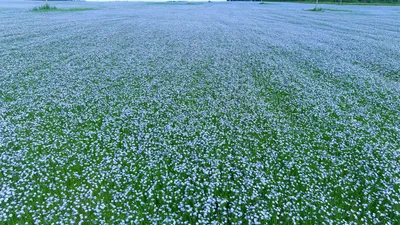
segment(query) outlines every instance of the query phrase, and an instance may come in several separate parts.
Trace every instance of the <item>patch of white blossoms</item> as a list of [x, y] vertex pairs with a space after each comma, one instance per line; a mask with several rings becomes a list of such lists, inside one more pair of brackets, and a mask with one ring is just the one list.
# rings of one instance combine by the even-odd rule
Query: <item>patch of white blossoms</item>
[[353, 12], [330, 12], [316, 13], [304, 11], [307, 5], [285, 4], [202, 4], [198, 5], [126, 4], [95, 5], [98, 10], [69, 13], [28, 13], [29, 7], [0, 9], [0, 177], [0, 223], [15, 224], [295, 224], [400, 224], [400, 218], [400, 119], [400, 72], [399, 14], [397, 8], [348, 7]]

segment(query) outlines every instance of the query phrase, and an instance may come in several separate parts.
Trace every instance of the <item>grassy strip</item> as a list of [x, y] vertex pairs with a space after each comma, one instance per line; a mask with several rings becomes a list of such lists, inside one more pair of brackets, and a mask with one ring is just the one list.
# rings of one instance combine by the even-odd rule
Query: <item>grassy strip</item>
[[67, 12], [80, 11], [93, 10], [93, 8], [69, 8], [65, 9], [61, 8], [57, 8], [56, 6], [50, 6], [50, 5], [46, 3], [45, 5], [37, 7], [35, 7], [31, 10], [34, 12]]
[[54, 6], [50, 6], [50, 5], [46, 3], [46, 4], [42, 6], [36, 7], [33, 8], [32, 11], [51, 11], [58, 10], [58, 8]]
[[341, 10], [337, 9], [321, 8], [314, 8], [312, 9], [307, 10], [305, 11], [318, 12], [328, 11], [337, 12], [353, 12], [350, 10]]
[[322, 8], [318, 8], [314, 7], [316, 8], [305, 10], [308, 11], [317, 12], [321, 12], [324, 10]]
[[322, 8], [322, 11], [326, 11], [339, 12], [352, 12], [352, 10], [344, 10], [334, 9], [326, 8]]

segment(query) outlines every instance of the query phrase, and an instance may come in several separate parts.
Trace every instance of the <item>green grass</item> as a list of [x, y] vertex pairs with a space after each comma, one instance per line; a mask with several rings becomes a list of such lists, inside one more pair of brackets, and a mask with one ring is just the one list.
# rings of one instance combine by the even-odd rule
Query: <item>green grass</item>
[[36, 7], [33, 8], [32, 11], [54, 11], [58, 10], [58, 8], [54, 6], [50, 6], [50, 5], [46, 3], [46, 4], [42, 6]]
[[315, 8], [307, 10], [308, 11], [317, 12], [321, 12], [324, 10], [321, 8], [316, 8], [315, 6]]
[[348, 10], [334, 9], [326, 8], [322, 8], [323, 11], [327, 11], [340, 12], [352, 12], [352, 10]]
[[310, 9], [306, 11], [317, 12], [322, 12], [326, 11], [337, 12], [353, 12], [350, 10], [342, 10], [338, 9], [322, 8], [312, 8], [314, 9]]
[[46, 3], [46, 4], [42, 6], [36, 7], [33, 8], [32, 11], [37, 12], [69, 12], [80, 11], [93, 10], [93, 8], [57, 8], [56, 6], [52, 6]]

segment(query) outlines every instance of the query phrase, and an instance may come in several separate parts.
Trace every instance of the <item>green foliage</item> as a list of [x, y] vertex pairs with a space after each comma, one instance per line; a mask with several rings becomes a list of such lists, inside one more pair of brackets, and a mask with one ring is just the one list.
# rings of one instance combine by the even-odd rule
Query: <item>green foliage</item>
[[322, 8], [315, 8], [317, 7], [314, 8], [306, 11], [320, 12], [324, 11], [323, 10]]
[[50, 5], [46, 3], [45, 5], [37, 7], [34, 7], [32, 11], [52, 11], [57, 10], [57, 7], [53, 6], [50, 6]]
[[66, 9], [58, 8], [55, 6], [50, 6], [50, 5], [46, 3], [46, 4], [42, 6], [36, 7], [33, 8], [32, 11], [37, 12], [51, 12], [55, 11], [62, 12], [67, 12], [80, 11], [93, 10], [93, 8], [68, 8]]

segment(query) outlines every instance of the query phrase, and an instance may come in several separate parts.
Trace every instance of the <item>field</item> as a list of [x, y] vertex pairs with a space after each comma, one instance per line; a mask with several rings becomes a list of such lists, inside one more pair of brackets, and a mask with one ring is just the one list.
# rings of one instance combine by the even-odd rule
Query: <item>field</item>
[[[57, 12], [33, 12], [32, 8], [43, 3], [30, 1], [1, 1], [0, 6], [0, 224], [308, 224], [400, 224], [400, 7], [321, 5], [328, 9], [321, 12], [306, 11], [313, 5], [284, 3], [261, 4], [257, 3], [76, 3], [56, 2], [56, 7], [67, 9]], [[83, 8], [92, 10], [66, 10]]]

